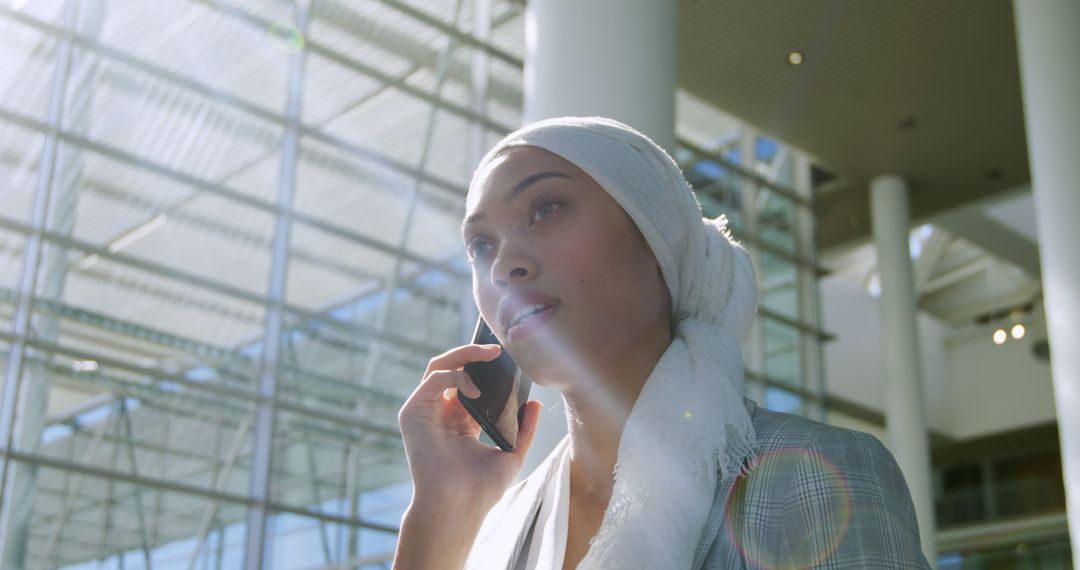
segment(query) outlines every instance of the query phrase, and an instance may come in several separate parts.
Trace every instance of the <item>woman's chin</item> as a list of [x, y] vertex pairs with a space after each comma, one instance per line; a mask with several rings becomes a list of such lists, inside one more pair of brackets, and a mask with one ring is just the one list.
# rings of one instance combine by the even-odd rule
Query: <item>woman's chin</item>
[[541, 386], [559, 388], [567, 381], [587, 377], [594, 364], [586, 359], [595, 358], [595, 347], [585, 349], [580, 341], [575, 340], [565, 333], [559, 333], [555, 327], [545, 327], [521, 341], [511, 343], [507, 348], [510, 355], [525, 374], [535, 383]]

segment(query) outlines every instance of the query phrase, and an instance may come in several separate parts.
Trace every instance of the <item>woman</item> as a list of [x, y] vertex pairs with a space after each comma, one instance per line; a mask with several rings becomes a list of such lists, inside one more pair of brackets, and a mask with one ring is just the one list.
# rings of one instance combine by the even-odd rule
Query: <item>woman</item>
[[926, 568], [908, 489], [891, 455], [871, 436], [761, 409], [742, 397], [744, 380], [738, 342], [748, 332], [756, 306], [756, 284], [747, 252], [731, 241], [722, 221], [702, 220], [699, 205], [674, 161], [649, 139], [624, 124], [601, 118], [562, 118], [540, 122], [508, 135], [485, 156], [470, 183], [462, 234], [472, 264], [474, 296], [481, 313], [522, 370], [536, 383], [557, 388], [564, 397], [569, 434], [528, 479], [511, 487], [535, 433], [541, 405], [533, 400], [525, 406], [516, 450], [507, 453], [479, 442], [479, 428], [456, 400], [455, 390], [474, 398], [479, 392], [461, 369], [466, 363], [495, 359], [499, 347], [466, 345], [432, 359], [421, 383], [398, 414], [414, 484], [414, 498], [403, 519], [395, 564], [396, 568], [798, 568]]

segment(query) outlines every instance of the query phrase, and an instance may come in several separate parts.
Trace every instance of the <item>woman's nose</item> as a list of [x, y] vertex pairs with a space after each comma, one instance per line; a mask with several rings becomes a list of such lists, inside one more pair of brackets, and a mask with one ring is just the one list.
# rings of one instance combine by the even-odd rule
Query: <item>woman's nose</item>
[[519, 282], [535, 277], [538, 272], [538, 268], [535, 262], [521, 252], [506, 251], [504, 255], [499, 255], [493, 265], [491, 275], [493, 284], [498, 288], [504, 288], [513, 282]]

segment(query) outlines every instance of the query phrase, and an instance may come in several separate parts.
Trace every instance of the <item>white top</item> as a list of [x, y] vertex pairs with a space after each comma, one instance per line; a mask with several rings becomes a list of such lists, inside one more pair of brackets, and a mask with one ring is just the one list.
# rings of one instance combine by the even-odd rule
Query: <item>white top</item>
[[546, 490], [525, 550], [526, 554], [518, 558], [517, 570], [561, 570], [564, 561], [568, 532], [568, 523], [570, 492], [570, 455], [568, 445], [561, 455], [556, 472]]

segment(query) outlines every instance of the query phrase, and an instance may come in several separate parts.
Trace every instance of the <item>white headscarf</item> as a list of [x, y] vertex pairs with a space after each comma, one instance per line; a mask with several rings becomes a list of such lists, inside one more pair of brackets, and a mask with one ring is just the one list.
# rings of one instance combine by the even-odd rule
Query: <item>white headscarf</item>
[[545, 149], [576, 165], [608, 192], [634, 221], [657, 258], [671, 296], [674, 325], [673, 341], [655, 366], [629, 416], [620, 443], [614, 488], [603, 522], [579, 568], [690, 568], [718, 481], [737, 477], [755, 447], [755, 434], [743, 401], [744, 375], [739, 345], [750, 330], [757, 303], [757, 286], [750, 258], [743, 248], [731, 240], [724, 219], [703, 220], [700, 205], [674, 160], [649, 138], [625, 124], [599, 117], [565, 117], [533, 123], [507, 136], [484, 156], [469, 187], [474, 190], [490, 172], [489, 163], [508, 147], [529, 146]]

